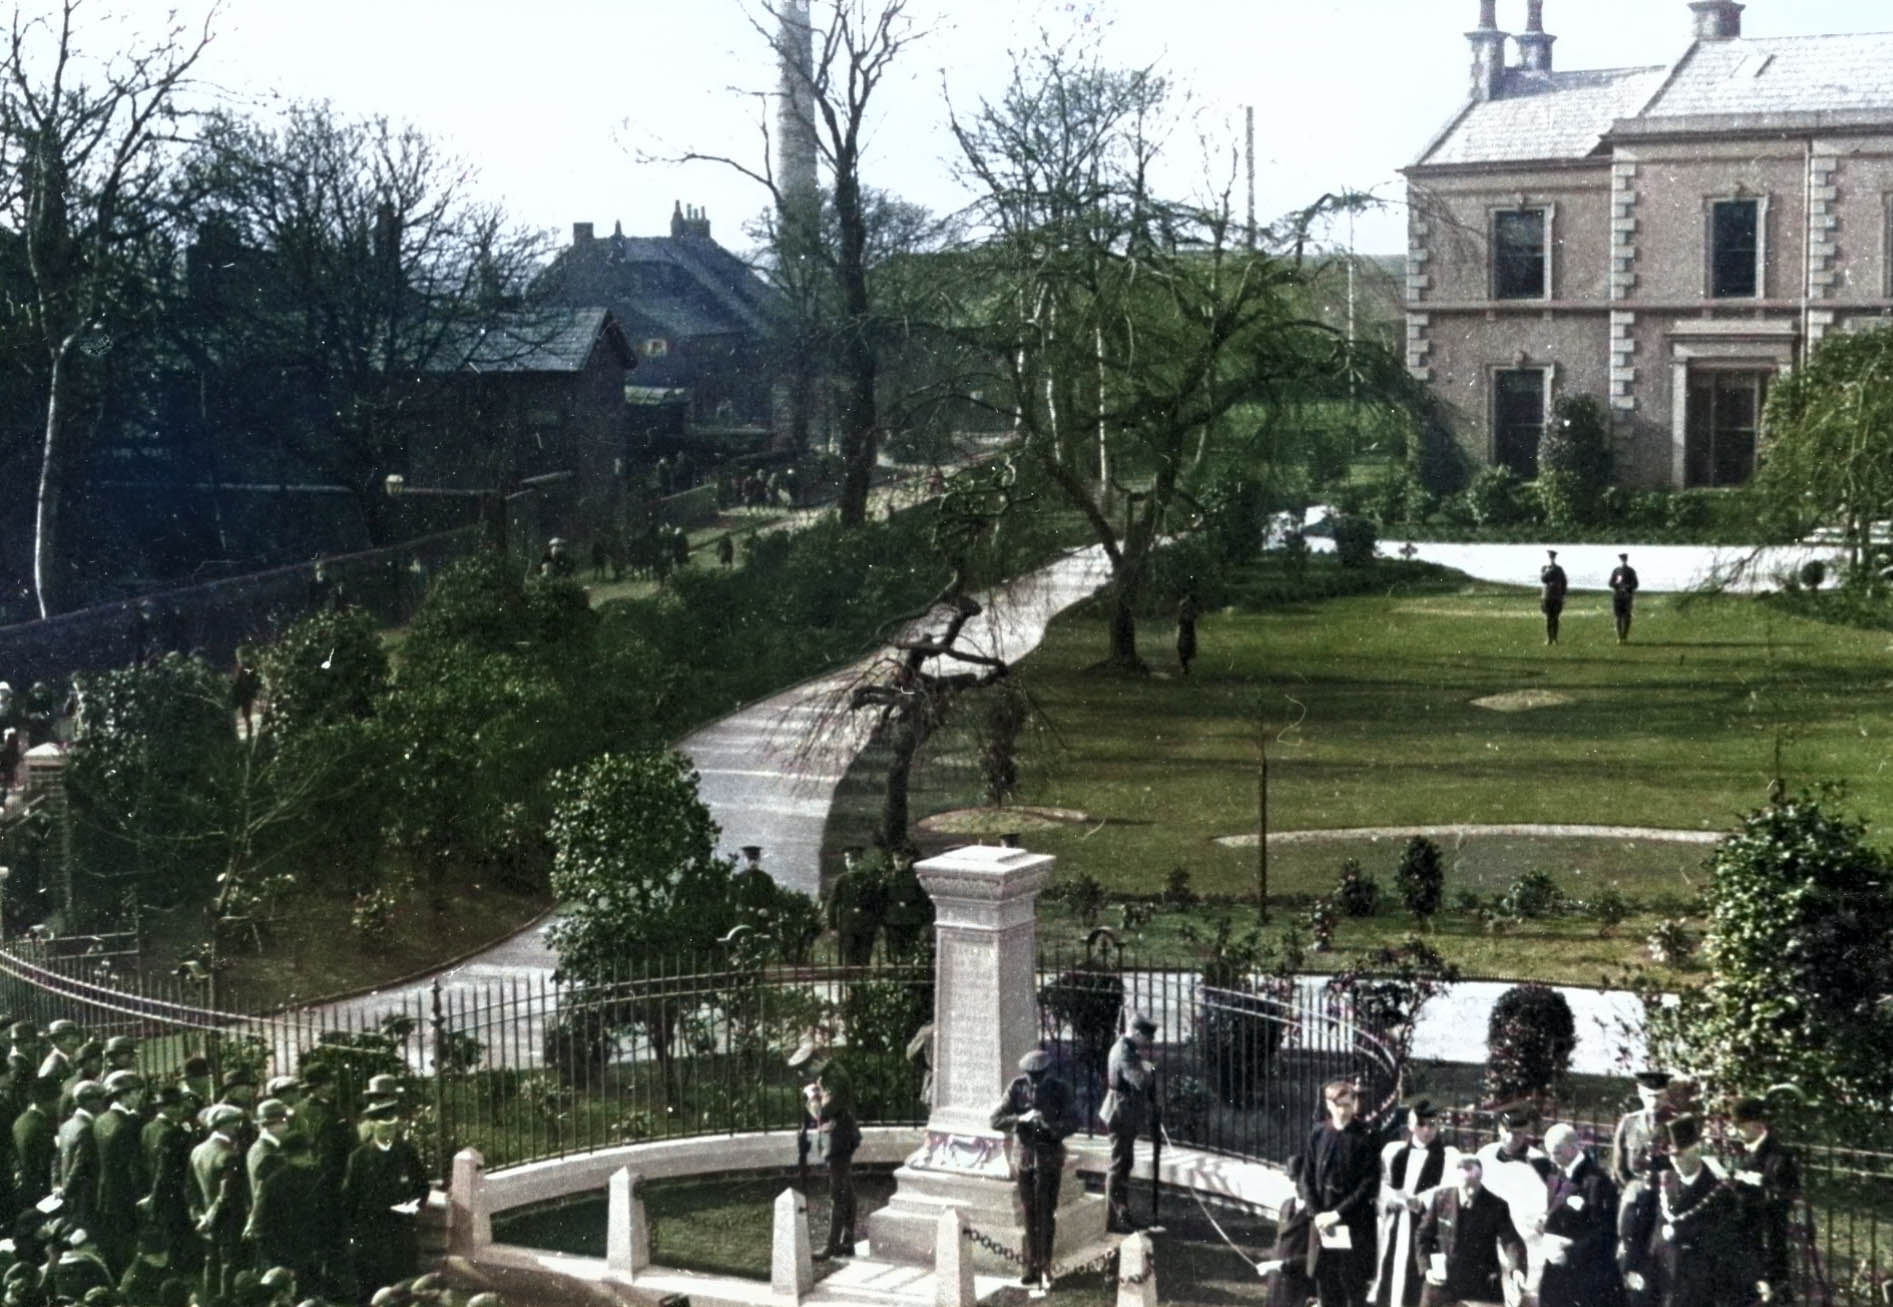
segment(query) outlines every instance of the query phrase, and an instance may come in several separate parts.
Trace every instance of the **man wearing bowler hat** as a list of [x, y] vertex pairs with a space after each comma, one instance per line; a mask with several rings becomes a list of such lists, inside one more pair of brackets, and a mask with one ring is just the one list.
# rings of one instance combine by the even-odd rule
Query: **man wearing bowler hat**
[[1018, 1145], [1016, 1162], [1018, 1192], [1024, 1219], [1023, 1272], [1019, 1283], [1041, 1297], [1050, 1287], [1058, 1197], [1066, 1154], [1065, 1140], [1079, 1125], [1068, 1085], [1050, 1074], [1051, 1056], [1036, 1048], [1022, 1056], [1018, 1064], [1021, 1074], [1014, 1078], [989, 1119], [992, 1129], [1013, 1132]]
[[137, 1203], [149, 1190], [140, 1142], [145, 1083], [137, 1071], [121, 1070], [108, 1074], [103, 1087], [110, 1105], [93, 1120], [93, 1135], [98, 1154], [99, 1177], [95, 1221], [89, 1226], [99, 1250], [115, 1281], [126, 1272], [136, 1251]]

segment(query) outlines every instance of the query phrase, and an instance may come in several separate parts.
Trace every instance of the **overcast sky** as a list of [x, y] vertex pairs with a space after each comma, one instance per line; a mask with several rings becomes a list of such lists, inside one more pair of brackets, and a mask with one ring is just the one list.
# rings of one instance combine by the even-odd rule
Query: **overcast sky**
[[[707, 207], [718, 239], [745, 248], [744, 226], [766, 202], [756, 185], [712, 164], [673, 166], [638, 159], [695, 149], [759, 158], [758, 102], [742, 94], [771, 89], [774, 68], [741, 0], [225, 0], [205, 74], [242, 95], [328, 98], [345, 111], [377, 112], [415, 123], [479, 165], [483, 189], [526, 224], [568, 234], [574, 220], [643, 235], [665, 232], [673, 201]], [[942, 96], [968, 106], [1002, 86], [1008, 48], [1031, 46], [1038, 26], [1100, 25], [1114, 62], [1157, 65], [1192, 94], [1206, 122], [1238, 128], [1245, 104], [1257, 109], [1258, 215], [1267, 220], [1344, 186], [1399, 197], [1396, 173], [1463, 102], [1469, 75], [1465, 32], [1477, 20], [1478, 0], [908, 0], [921, 35], [900, 58], [878, 103], [863, 175], [871, 183], [938, 210], [957, 208], [967, 197], [954, 178]], [[1688, 44], [1691, 15], [1684, 0], [1547, 0], [1546, 29], [1558, 37], [1554, 66], [1565, 69], [1670, 63]], [[1887, 0], [1750, 0], [1744, 34], [1755, 37], [1893, 29]], [[1403, 251], [1404, 216], [1396, 208], [1358, 220], [1354, 245], [1365, 253]], [[1500, 27], [1523, 28], [1525, 0], [1499, 0]], [[131, 0], [155, 13], [158, 0]]]

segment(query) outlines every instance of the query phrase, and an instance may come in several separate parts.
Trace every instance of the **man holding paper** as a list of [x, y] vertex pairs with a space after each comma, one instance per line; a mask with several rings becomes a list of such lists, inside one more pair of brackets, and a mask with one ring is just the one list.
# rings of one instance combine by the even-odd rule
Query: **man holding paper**
[[[1526, 1275], [1526, 1250], [1505, 1202], [1483, 1186], [1483, 1165], [1476, 1156], [1462, 1156], [1457, 1161], [1454, 1181], [1436, 1191], [1415, 1234], [1420, 1263], [1425, 1268], [1421, 1307], [1442, 1307], [1455, 1303], [1498, 1303], [1502, 1301], [1501, 1274], [1508, 1276], [1517, 1292], [1522, 1292]], [[1501, 1267], [1499, 1250], [1504, 1249], [1508, 1271]]]
[[1305, 1151], [1298, 1196], [1312, 1216], [1315, 1237], [1315, 1277], [1320, 1307], [1364, 1307], [1375, 1264], [1374, 1224], [1381, 1176], [1375, 1138], [1357, 1118], [1358, 1095], [1352, 1082], [1336, 1079], [1323, 1087], [1327, 1119], [1315, 1128]]
[[1619, 1192], [1608, 1174], [1585, 1154], [1574, 1127], [1561, 1122], [1546, 1132], [1545, 1143], [1555, 1169], [1548, 1183], [1547, 1207], [1542, 1226], [1543, 1270], [1539, 1287], [1539, 1307], [1614, 1307], [1620, 1300], [1622, 1286], [1614, 1256]]

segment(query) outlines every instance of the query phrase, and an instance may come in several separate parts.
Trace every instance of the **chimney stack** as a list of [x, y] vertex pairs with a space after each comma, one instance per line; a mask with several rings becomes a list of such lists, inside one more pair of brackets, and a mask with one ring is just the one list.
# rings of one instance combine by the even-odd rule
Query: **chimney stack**
[[1729, 0], [1692, 0], [1689, 6], [1694, 14], [1694, 37], [1698, 40], [1716, 40], [1741, 37], [1741, 14], [1746, 5]]
[[1545, 33], [1543, 27], [1543, 0], [1527, 0], [1527, 30], [1515, 38], [1520, 49], [1522, 67], [1529, 71], [1552, 72], [1552, 45], [1557, 38]]
[[573, 222], [573, 246], [588, 244], [594, 237], [594, 225], [590, 222]]
[[1496, 97], [1504, 75], [1507, 34], [1496, 26], [1496, 0], [1480, 0], [1480, 27], [1466, 34], [1472, 50], [1471, 93], [1475, 101], [1487, 101]]

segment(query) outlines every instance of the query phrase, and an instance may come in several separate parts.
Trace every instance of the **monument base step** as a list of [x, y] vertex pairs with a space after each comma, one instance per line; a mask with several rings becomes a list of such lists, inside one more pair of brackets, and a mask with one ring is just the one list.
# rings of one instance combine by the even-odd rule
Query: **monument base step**
[[[931, 1267], [897, 1263], [862, 1256], [842, 1262], [816, 1282], [811, 1292], [802, 1299], [803, 1307], [827, 1304], [867, 1304], [882, 1307], [935, 1307], [937, 1289]], [[975, 1300], [988, 1300], [1016, 1283], [1016, 1276], [976, 1274], [974, 1281]]]

